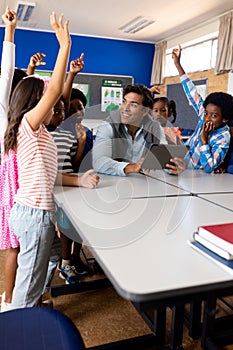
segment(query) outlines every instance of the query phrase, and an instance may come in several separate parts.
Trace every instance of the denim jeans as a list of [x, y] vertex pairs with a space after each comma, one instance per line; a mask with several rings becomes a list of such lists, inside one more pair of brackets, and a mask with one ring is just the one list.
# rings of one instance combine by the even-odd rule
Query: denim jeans
[[12, 300], [12, 309], [27, 307], [33, 307], [42, 294], [45, 282], [47, 272], [51, 249], [55, 234], [54, 222], [55, 222], [55, 212], [35, 208], [31, 208], [15, 203], [12, 208], [10, 216], [10, 224], [20, 243], [20, 251], [18, 257], [18, 266]]
[[62, 256], [62, 248], [61, 241], [57, 234], [57, 232], [54, 237], [54, 239], [52, 243], [49, 261], [47, 272], [46, 279], [42, 294], [49, 292], [51, 284], [51, 282], [55, 272], [57, 266], [61, 260]]

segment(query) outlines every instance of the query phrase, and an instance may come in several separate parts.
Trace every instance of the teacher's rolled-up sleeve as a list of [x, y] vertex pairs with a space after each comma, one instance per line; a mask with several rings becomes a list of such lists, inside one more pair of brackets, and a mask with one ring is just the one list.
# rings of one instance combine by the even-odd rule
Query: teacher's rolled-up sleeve
[[111, 175], [125, 176], [124, 169], [128, 163], [126, 162], [120, 162], [113, 159], [113, 131], [111, 125], [107, 122], [103, 121], [97, 130], [96, 136], [93, 147], [93, 166], [96, 172]]

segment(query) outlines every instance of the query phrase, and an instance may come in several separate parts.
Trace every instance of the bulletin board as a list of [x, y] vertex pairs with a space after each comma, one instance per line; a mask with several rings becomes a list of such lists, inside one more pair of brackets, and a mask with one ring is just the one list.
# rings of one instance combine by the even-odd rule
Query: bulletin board
[[[73, 86], [80, 89], [85, 95], [88, 94], [87, 99], [88, 103], [86, 107], [85, 119], [89, 118], [90, 119], [100, 119], [104, 120], [109, 114], [109, 112], [103, 112], [101, 109], [101, 97], [103, 81], [121, 81], [123, 87], [129, 84], [134, 84], [134, 80], [133, 76], [108, 75], [96, 74], [92, 74], [78, 73], [74, 79]], [[51, 76], [52, 72], [44, 70], [35, 70], [35, 74]]]
[[[188, 100], [183, 90], [181, 83], [174, 84], [167, 84], [167, 96], [169, 100], [174, 100], [176, 104], [177, 116], [175, 125], [182, 128], [186, 129], [190, 129], [194, 130], [197, 124], [198, 118], [194, 108], [190, 105]], [[203, 101], [206, 97], [207, 91], [207, 83], [208, 83], [207, 79], [197, 80], [192, 82], [197, 86], [198, 92], [202, 95]]]
[[85, 118], [98, 119], [105, 119], [109, 113], [102, 110], [101, 104], [102, 100], [102, 95], [101, 97], [103, 81], [122, 81], [122, 85], [123, 87], [129, 84], [133, 84], [134, 80], [133, 76], [106, 75], [96, 74], [88, 74], [80, 73], [76, 75], [74, 81], [74, 85], [79, 88], [79, 83], [82, 91], [81, 87], [87, 85], [89, 86], [89, 106], [86, 110]]

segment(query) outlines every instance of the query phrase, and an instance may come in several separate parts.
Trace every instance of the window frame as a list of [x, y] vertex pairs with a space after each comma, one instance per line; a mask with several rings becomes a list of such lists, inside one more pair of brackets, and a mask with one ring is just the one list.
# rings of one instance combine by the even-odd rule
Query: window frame
[[[204, 57], [200, 54], [199, 53], [200, 60], [199, 65], [200, 63], [200, 69], [196, 69], [197, 63], [193, 64], [191, 63], [189, 58], [189, 62], [184, 64], [182, 63], [182, 59], [181, 57], [181, 62], [184, 67], [184, 70], [188, 73], [207, 70], [214, 68], [216, 60], [217, 50], [218, 38], [218, 34], [217, 34], [212, 37], [204, 40], [201, 40], [195, 43], [191, 44], [184, 44], [182, 45], [183, 57], [185, 57], [185, 50], [189, 50], [193, 48], [194, 49], [206, 43], [210, 43], [209, 63], [210, 64], [205, 66], [205, 68], [201, 68], [202, 63], [200, 58]], [[164, 77], [165, 78], [176, 76], [178, 74], [173, 62], [171, 55], [172, 55], [172, 48], [166, 50], [166, 61]], [[197, 56], [195, 56], [196, 60]]]

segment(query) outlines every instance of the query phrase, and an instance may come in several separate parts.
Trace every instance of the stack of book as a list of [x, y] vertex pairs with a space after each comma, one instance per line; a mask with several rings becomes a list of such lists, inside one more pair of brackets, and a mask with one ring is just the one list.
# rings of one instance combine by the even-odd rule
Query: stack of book
[[214, 261], [224, 268], [229, 272], [233, 273], [233, 222], [229, 223], [219, 224], [213, 225], [199, 226], [197, 232], [195, 232], [193, 236], [193, 240], [187, 242], [195, 249]]

